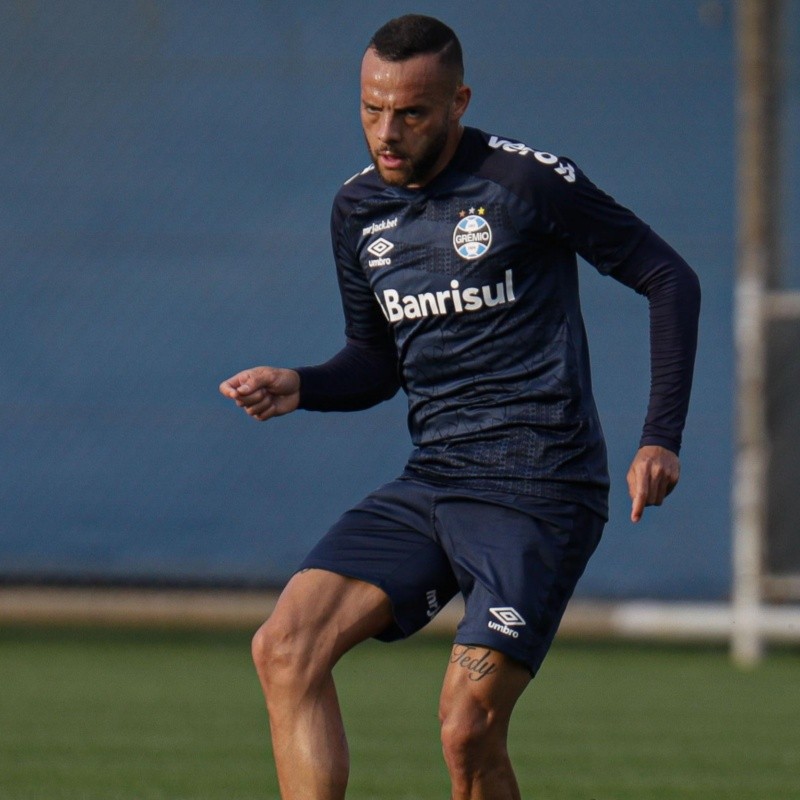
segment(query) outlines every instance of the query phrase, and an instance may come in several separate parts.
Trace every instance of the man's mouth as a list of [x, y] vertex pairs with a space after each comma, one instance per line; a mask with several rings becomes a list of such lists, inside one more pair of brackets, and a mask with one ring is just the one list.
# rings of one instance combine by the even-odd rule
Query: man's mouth
[[397, 169], [401, 167], [405, 161], [405, 157], [393, 152], [387, 151], [379, 151], [378, 156], [380, 163], [389, 169]]

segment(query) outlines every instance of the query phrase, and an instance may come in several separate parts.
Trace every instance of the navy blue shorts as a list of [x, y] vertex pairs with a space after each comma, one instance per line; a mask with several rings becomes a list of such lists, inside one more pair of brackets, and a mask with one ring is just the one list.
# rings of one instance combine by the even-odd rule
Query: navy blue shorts
[[381, 487], [343, 515], [306, 558], [300, 568], [320, 568], [377, 585], [391, 598], [395, 622], [377, 638], [387, 641], [404, 638], [425, 626], [459, 590], [464, 596], [465, 614], [457, 629], [455, 643], [493, 648], [526, 665], [534, 675], [545, 657], [576, 584], [600, 539], [605, 519], [582, 505], [514, 495], [457, 491], [403, 478]]

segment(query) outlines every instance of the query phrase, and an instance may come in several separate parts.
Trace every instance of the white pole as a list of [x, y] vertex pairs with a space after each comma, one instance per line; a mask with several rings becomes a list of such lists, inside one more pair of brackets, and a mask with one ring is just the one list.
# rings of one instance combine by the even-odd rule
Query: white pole
[[765, 350], [763, 336], [763, 286], [756, 280], [740, 279], [735, 294], [735, 340], [737, 359], [738, 436], [733, 489], [733, 618], [731, 648], [734, 662], [746, 667], [756, 665], [763, 655], [761, 623], [761, 576], [763, 560], [762, 552], [766, 517], [766, 451], [763, 418], [764, 360]]
[[733, 491], [733, 578], [731, 651], [733, 659], [742, 666], [754, 666], [763, 656], [763, 634], [761, 621], [763, 554], [766, 524], [768, 441], [765, 415], [766, 309], [767, 292], [777, 282], [777, 213], [778, 181], [777, 112], [779, 41], [782, 0], [737, 0], [737, 38], [738, 92], [737, 96], [738, 206], [737, 286], [735, 291], [734, 326], [737, 381], [736, 457]]

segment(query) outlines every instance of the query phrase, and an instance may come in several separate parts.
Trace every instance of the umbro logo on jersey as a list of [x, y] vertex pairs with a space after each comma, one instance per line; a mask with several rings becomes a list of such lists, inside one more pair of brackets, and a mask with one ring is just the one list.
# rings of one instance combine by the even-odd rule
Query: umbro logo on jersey
[[380, 237], [368, 246], [367, 251], [376, 258], [368, 260], [369, 267], [374, 268], [391, 265], [391, 259], [385, 256], [394, 248], [394, 244], [385, 239]]
[[523, 617], [512, 607], [493, 607], [488, 610], [499, 622], [492, 620], [488, 621], [488, 627], [513, 638], [519, 638], [519, 632], [513, 629], [515, 627], [524, 626], [526, 623]]
[[462, 211], [460, 219], [453, 232], [453, 245], [459, 256], [467, 260], [474, 260], [485, 254], [490, 248], [492, 241], [492, 233], [490, 225], [483, 215], [485, 213], [483, 208], [475, 209], [471, 208], [468, 215]]

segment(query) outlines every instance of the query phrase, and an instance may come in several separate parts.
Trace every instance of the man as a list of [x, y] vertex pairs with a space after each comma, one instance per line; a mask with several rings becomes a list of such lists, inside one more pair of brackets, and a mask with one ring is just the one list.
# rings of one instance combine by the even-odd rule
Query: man
[[268, 706], [279, 783], [284, 800], [331, 800], [344, 797], [348, 774], [347, 747], [331, 671], [344, 652], [370, 636], [391, 641], [421, 628], [459, 590], [465, 598], [465, 615], [458, 627], [441, 693], [440, 714], [444, 754], [455, 800], [504, 800], [521, 797], [505, 746], [512, 708], [544, 659], [571, 593], [599, 539], [606, 516], [608, 483], [605, 449], [591, 391], [586, 341], [579, 307], [575, 253], [650, 299], [652, 368], [650, 402], [641, 441], [628, 475], [634, 522], [648, 505], [660, 505], [679, 479], [678, 451], [690, 393], [699, 303], [697, 278], [683, 260], [639, 219], [594, 187], [571, 161], [462, 125], [472, 92], [463, 82], [461, 46], [450, 28], [429, 17], [410, 15], [390, 21], [374, 35], [362, 59], [361, 119], [373, 165], [348, 181], [336, 196], [332, 217], [333, 246], [346, 322], [346, 346], [323, 365], [295, 370], [260, 366], [232, 376], [219, 389], [257, 420], [265, 420], [300, 409], [353, 410], [375, 405], [403, 388], [409, 399], [409, 426], [415, 448], [401, 478], [377, 490], [339, 520], [289, 581], [272, 615], [254, 637], [253, 654]]

